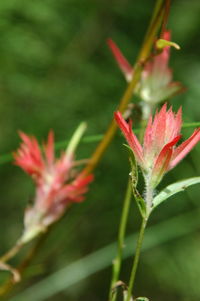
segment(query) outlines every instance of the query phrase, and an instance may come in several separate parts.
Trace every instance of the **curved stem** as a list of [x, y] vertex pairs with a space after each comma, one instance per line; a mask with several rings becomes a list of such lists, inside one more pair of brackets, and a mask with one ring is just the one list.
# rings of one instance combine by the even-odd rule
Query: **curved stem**
[[[41, 236], [38, 239], [35, 245], [29, 251], [22, 262], [17, 266], [17, 270], [22, 278], [23, 274], [23, 273], [29, 265], [32, 260], [37, 254], [39, 252], [40, 248], [45, 241], [52, 228], [51, 226], [50, 226], [47, 232], [46, 232]], [[0, 288], [0, 297], [7, 295], [11, 290], [16, 283], [14, 283], [12, 278], [10, 277]]]
[[124, 202], [121, 218], [118, 235], [118, 240], [117, 255], [113, 262], [113, 270], [111, 284], [109, 294], [109, 300], [114, 301], [116, 300], [116, 296], [117, 295], [113, 294], [113, 290], [117, 281], [119, 280], [119, 275], [121, 267], [122, 258], [122, 254], [124, 246], [124, 240], [126, 229], [128, 216], [131, 200], [132, 192], [131, 183], [130, 179], [129, 179], [125, 197]]
[[16, 255], [20, 250], [23, 246], [23, 243], [19, 242], [17, 242], [11, 249], [2, 256], [0, 258], [0, 262], [4, 262], [4, 263], [6, 262]]
[[146, 226], [148, 219], [149, 218], [144, 218], [142, 221], [142, 222], [139, 234], [138, 240], [137, 242], [135, 255], [132, 267], [131, 274], [129, 282], [127, 296], [125, 300], [126, 301], [130, 301], [132, 293], [132, 292], [134, 285], [135, 278], [137, 269], [140, 256], [142, 244], [144, 236], [144, 234]]

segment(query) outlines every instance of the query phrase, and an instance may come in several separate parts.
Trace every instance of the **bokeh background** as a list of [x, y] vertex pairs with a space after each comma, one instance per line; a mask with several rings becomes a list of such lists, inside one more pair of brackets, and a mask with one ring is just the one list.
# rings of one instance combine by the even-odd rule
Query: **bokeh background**
[[[131, 62], [135, 60], [145, 33], [155, 1], [107, 0], [34, 0], [8, 0], [0, 2], [0, 153], [0, 187], [1, 191], [0, 208], [0, 252], [4, 252], [12, 246], [20, 235], [23, 228], [23, 212], [28, 201], [32, 199], [34, 192], [32, 180], [9, 161], [11, 152], [19, 146], [18, 129], [34, 135], [41, 141], [45, 139], [50, 128], [54, 129], [57, 142], [67, 140], [81, 121], [86, 120], [88, 124], [87, 136], [103, 134], [124, 91], [126, 84], [112, 57], [106, 44], [106, 39], [111, 36], [121, 48]], [[24, 282], [20, 284], [6, 300], [32, 300], [102, 301], [107, 299], [111, 273], [111, 261], [115, 253], [112, 243], [116, 241], [117, 231], [129, 169], [127, 155], [122, 145], [125, 140], [118, 134], [95, 172], [95, 181], [92, 185], [86, 201], [73, 207], [65, 217], [54, 227], [37, 256], [26, 273]], [[136, 296], [147, 296], [153, 301], [200, 301], [200, 209], [199, 188], [198, 184], [172, 198], [155, 211], [151, 219], [138, 271], [135, 292]], [[184, 121], [189, 122], [199, 121], [200, 111], [200, 65], [199, 50], [200, 4], [198, 0], [176, 0], [172, 6], [169, 25], [172, 31], [172, 39], [181, 46], [181, 51], [172, 50], [170, 65], [174, 68], [174, 79], [181, 81], [187, 88], [187, 92], [170, 100], [176, 110], [182, 104]], [[177, 168], [169, 173], [160, 186], [159, 190], [175, 180], [200, 175], [200, 149], [198, 145]], [[134, 247], [135, 237], [129, 236], [137, 231], [140, 220], [136, 206], [133, 201], [127, 232], [129, 239], [125, 249], [126, 255], [121, 276], [121, 280], [128, 281], [132, 260], [131, 254]], [[89, 158], [98, 141], [81, 143], [77, 158]], [[28, 249], [30, 244], [11, 263], [16, 264], [21, 260]], [[193, 128], [183, 129], [184, 139], [192, 132]], [[2, 283], [8, 274], [1, 272], [0, 277]]]

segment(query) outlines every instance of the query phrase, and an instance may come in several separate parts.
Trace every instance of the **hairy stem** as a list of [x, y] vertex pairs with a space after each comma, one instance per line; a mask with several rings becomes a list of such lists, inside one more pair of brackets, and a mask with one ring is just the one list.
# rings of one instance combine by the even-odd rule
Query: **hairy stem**
[[153, 200], [154, 190], [152, 186], [150, 181], [150, 177], [147, 177], [146, 180], [146, 184], [145, 199], [147, 211], [147, 213], [148, 217], [151, 212], [152, 208], [152, 204]]

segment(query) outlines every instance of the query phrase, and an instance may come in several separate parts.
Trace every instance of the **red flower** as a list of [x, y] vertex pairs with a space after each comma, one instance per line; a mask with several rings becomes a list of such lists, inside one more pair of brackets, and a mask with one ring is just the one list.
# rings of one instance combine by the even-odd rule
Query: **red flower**
[[200, 140], [200, 128], [195, 130], [191, 137], [177, 147], [174, 147], [181, 137], [180, 132], [182, 124], [182, 112], [180, 108], [177, 114], [173, 113], [171, 108], [167, 111], [166, 103], [156, 114], [153, 121], [150, 116], [145, 132], [143, 145], [142, 147], [132, 130], [132, 124], [130, 120], [129, 125], [123, 118], [120, 112], [115, 112], [115, 120], [122, 131], [135, 156], [136, 160], [140, 166], [146, 179], [150, 179], [152, 187], [156, 187], [159, 183], [165, 173], [175, 167], [191, 150]]
[[[145, 102], [152, 106], [162, 101], [167, 99], [177, 93], [183, 90], [182, 85], [178, 82], [172, 82], [172, 72], [168, 66], [168, 64], [170, 53], [170, 46], [166, 46], [162, 51], [162, 52], [154, 56], [145, 65], [141, 77], [141, 79], [137, 87], [136, 92], [141, 98]], [[132, 67], [123, 55], [115, 43], [109, 38], [108, 44], [117, 62], [119, 67], [125, 76], [126, 80], [129, 82], [133, 76], [134, 70]], [[170, 33], [171, 32], [167, 31], [162, 34], [162, 39], [170, 41]]]
[[48, 137], [47, 143], [43, 147], [43, 151], [41, 150], [37, 141], [34, 137], [30, 137], [20, 131], [20, 136], [22, 140], [19, 150], [14, 154], [15, 164], [19, 166], [32, 177], [36, 185], [36, 191], [33, 205], [26, 210], [25, 217], [25, 231], [24, 240], [28, 240], [33, 237], [39, 232], [46, 229], [47, 226], [52, 223], [60, 217], [68, 206], [73, 202], [79, 202], [84, 199], [84, 195], [88, 189], [88, 185], [93, 179], [93, 175], [84, 176], [80, 173], [77, 173], [74, 169], [75, 162], [71, 153], [63, 153], [59, 159], [55, 159], [54, 148], [54, 135], [52, 131], [50, 131]]

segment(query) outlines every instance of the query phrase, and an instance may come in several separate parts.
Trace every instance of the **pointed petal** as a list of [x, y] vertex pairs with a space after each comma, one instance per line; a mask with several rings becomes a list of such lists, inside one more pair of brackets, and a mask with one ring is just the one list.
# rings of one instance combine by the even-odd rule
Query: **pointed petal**
[[129, 81], [130, 81], [132, 76], [133, 70], [132, 66], [129, 63], [123, 55], [120, 50], [117, 46], [112, 39], [108, 39], [107, 41], [108, 45], [112, 52], [117, 62], [119, 67], [124, 74], [128, 82]]
[[51, 130], [48, 135], [47, 143], [44, 145], [44, 149], [46, 157], [47, 163], [50, 165], [52, 165], [54, 161], [54, 134], [52, 130]]
[[182, 112], [181, 107], [176, 114], [172, 112], [172, 108], [171, 106], [167, 113], [166, 124], [165, 142], [173, 140], [175, 137], [179, 135], [182, 123]]
[[170, 148], [166, 149], [165, 148], [165, 152], [163, 152], [159, 159], [156, 163], [152, 172], [151, 185], [155, 188], [160, 182], [165, 173], [166, 172], [169, 165], [169, 163], [171, 159], [172, 153], [172, 149]]
[[131, 121], [128, 125], [127, 123], [123, 118], [120, 112], [115, 112], [114, 115], [115, 115], [115, 119], [117, 123], [125, 137], [130, 146], [131, 147], [136, 158], [136, 159], [141, 166], [144, 166], [144, 162], [142, 146], [140, 144], [137, 138], [134, 134], [132, 130], [132, 126]]
[[152, 175], [152, 183], [153, 187], [156, 187], [158, 185], [162, 178], [164, 174], [168, 169], [168, 168], [171, 158], [173, 152], [172, 147], [178, 142], [181, 137], [181, 135], [180, 135], [176, 137], [172, 140], [172, 141], [164, 146], [157, 158], [153, 168]]
[[150, 116], [145, 132], [144, 137], [144, 143], [143, 147], [144, 151], [144, 157], [146, 157], [146, 156], [150, 151], [152, 147], [152, 116]]
[[21, 144], [18, 150], [14, 153], [14, 157], [15, 161], [14, 164], [20, 166], [26, 172], [31, 175], [35, 175], [40, 176], [41, 173], [44, 167], [44, 164], [41, 152], [37, 141], [34, 137], [30, 137], [24, 133], [23, 132], [19, 132], [19, 134], [23, 142]]
[[185, 141], [179, 146], [175, 149], [173, 153], [173, 157], [171, 162], [169, 166], [169, 170], [173, 168], [189, 153], [192, 149], [200, 140], [200, 127], [193, 132], [192, 136]]
[[87, 175], [89, 176], [83, 177], [84, 174], [79, 174], [79, 175], [75, 181], [76, 184], [79, 188], [87, 185], [93, 181], [94, 179], [94, 175], [92, 174]]
[[166, 102], [162, 107], [160, 111], [156, 114], [153, 125], [153, 131], [154, 143], [160, 150], [165, 143], [165, 140], [166, 124], [167, 111], [167, 107]]
[[84, 195], [88, 190], [88, 184], [90, 184], [93, 180], [94, 178], [92, 174], [89, 175], [84, 178], [83, 177], [81, 174], [70, 184], [67, 184], [60, 189], [57, 194], [57, 199], [58, 197], [59, 202], [65, 202], [63, 203], [72, 202], [79, 202], [83, 200], [84, 200]]
[[171, 148], [180, 140], [181, 136], [182, 135], [179, 135], [177, 136], [171, 141], [165, 145], [159, 154], [156, 160], [156, 162], [154, 166], [158, 163], [158, 164], [162, 163], [162, 159], [164, 158], [165, 154], [167, 151], [167, 150]]

